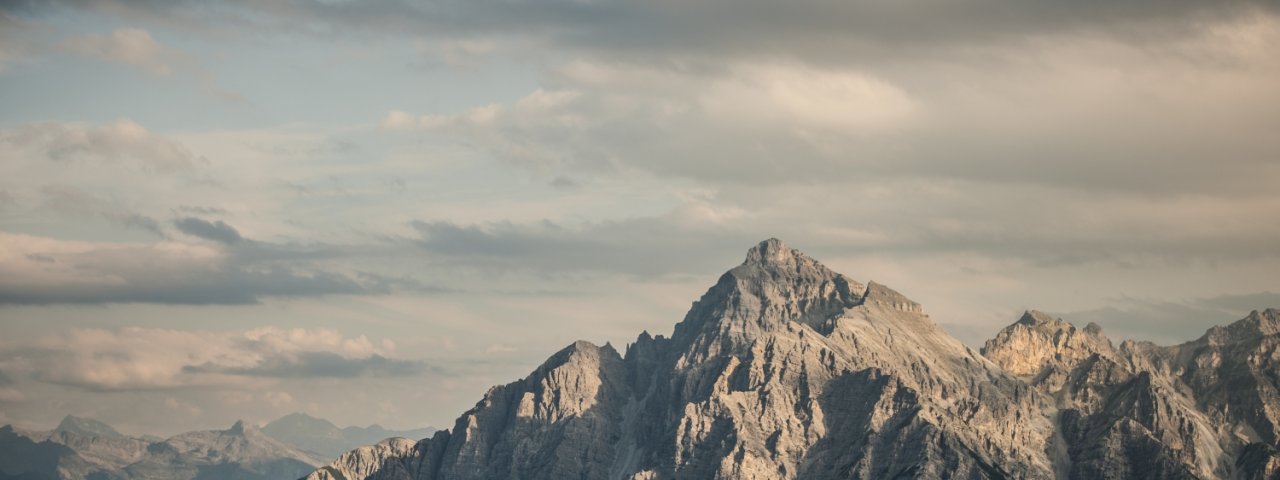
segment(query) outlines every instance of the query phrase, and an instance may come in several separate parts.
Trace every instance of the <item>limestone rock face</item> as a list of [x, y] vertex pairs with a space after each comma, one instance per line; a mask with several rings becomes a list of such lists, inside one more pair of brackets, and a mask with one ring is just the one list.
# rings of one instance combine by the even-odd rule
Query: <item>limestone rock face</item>
[[941, 331], [915, 302], [881, 284], [863, 284], [835, 272], [775, 239], [752, 247], [743, 264], [728, 271], [696, 302], [670, 338], [641, 334], [622, 356], [611, 347], [578, 342], [555, 355], [524, 380], [492, 389], [451, 428], [398, 453], [385, 448], [360, 449], [311, 474], [308, 479], [692, 479], [891, 478], [1052, 478], [1055, 463], [1047, 452], [1053, 432], [1041, 394]]
[[643, 333], [620, 354], [611, 346], [577, 342], [559, 352], [524, 379], [492, 389], [450, 429], [415, 443], [384, 443], [355, 450], [309, 475], [306, 480], [622, 479], [822, 479], [935, 478], [981, 479], [1278, 478], [1277, 416], [1277, 324], [1274, 310], [1251, 315], [1244, 323], [1210, 331], [1205, 338], [1174, 348], [1127, 342], [1116, 349], [1095, 324], [1081, 329], [1033, 310], [987, 343], [981, 356], [938, 328], [918, 303], [879, 283], [857, 283], [772, 238], [750, 249], [743, 263], [725, 273], [692, 307], [670, 338]]
[[1277, 379], [1280, 339], [1280, 325], [1274, 308], [1252, 314], [1230, 325], [1214, 327], [1198, 340], [1166, 348], [1145, 342], [1126, 341], [1116, 350], [1095, 325], [1080, 331], [1063, 321], [1032, 311], [988, 341], [982, 352], [1005, 370], [1018, 374], [1052, 400], [1059, 411], [1054, 415], [1057, 431], [1068, 447], [1061, 478], [1280, 478], [1280, 457], [1276, 453], [1280, 400]]
[[1061, 371], [1068, 371], [1094, 354], [1107, 359], [1114, 358], [1114, 350], [1109, 340], [1103, 336], [1099, 327], [1094, 323], [1082, 330], [1060, 319], [1056, 319], [1042, 312], [1032, 310], [1026, 312], [1018, 321], [998, 333], [996, 337], [986, 342], [982, 350], [983, 355], [999, 365], [1007, 372], [1032, 379], [1046, 373], [1046, 369]]

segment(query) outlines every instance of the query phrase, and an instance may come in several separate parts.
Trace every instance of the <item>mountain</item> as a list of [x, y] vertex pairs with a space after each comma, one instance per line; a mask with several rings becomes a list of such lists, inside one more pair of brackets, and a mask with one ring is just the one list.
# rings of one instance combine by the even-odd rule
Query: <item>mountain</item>
[[886, 478], [1031, 479], [1280, 478], [1277, 378], [1280, 341], [1276, 310], [1256, 312], [1236, 324], [1212, 329], [1198, 340], [1170, 348], [1129, 341], [1115, 347], [1096, 324], [1083, 328], [1031, 310], [976, 352], [944, 333], [915, 301], [874, 281], [864, 284], [831, 270], [773, 238], [750, 249], [744, 262], [723, 275], [692, 307], [669, 338], [643, 333], [620, 354], [613, 346], [578, 341], [558, 352], [522, 380], [492, 388], [449, 429], [417, 442], [396, 439], [353, 450], [307, 476], [305, 480], [622, 479], [787, 479]]
[[407, 438], [423, 438], [435, 431], [430, 428], [403, 431], [389, 430], [377, 425], [366, 427], [353, 427], [339, 428], [329, 421], [317, 418], [301, 413], [293, 413], [271, 422], [261, 428], [263, 433], [278, 440], [321, 455], [327, 458], [335, 458], [341, 454], [356, 447], [375, 443], [388, 438], [398, 437]]
[[67, 415], [54, 430], [56, 432], [67, 432], [83, 436], [88, 436], [104, 438], [123, 438], [124, 436], [108, 425], [102, 422], [96, 420]]
[[8, 425], [0, 429], [0, 480], [11, 478], [60, 480], [134, 480], [207, 480], [217, 479], [262, 480], [300, 477], [323, 463], [323, 459], [274, 439], [240, 422], [225, 430], [189, 432], [160, 441], [154, 441], [122, 435], [104, 423], [68, 416], [55, 430], [48, 432], [21, 432]]
[[352, 451], [307, 479], [604, 479], [731, 478], [754, 479], [827, 478], [1045, 478], [1053, 476], [1058, 461], [1045, 452], [1055, 441], [1052, 421], [1043, 414], [1046, 399], [1033, 388], [946, 334], [911, 300], [883, 284], [859, 282], [831, 270], [773, 238], [750, 249], [744, 262], [723, 275], [694, 305], [669, 338], [642, 333], [621, 355], [611, 346], [577, 342], [557, 353], [523, 380], [493, 388], [451, 428], [413, 445], [387, 443]]
[[1023, 319], [1005, 329], [983, 347], [983, 353], [1008, 371], [1016, 372], [1054, 402], [1057, 430], [1069, 447], [1065, 475], [1070, 478], [1222, 478], [1267, 479], [1280, 478], [1280, 377], [1280, 310], [1255, 311], [1233, 324], [1210, 328], [1201, 338], [1179, 345], [1162, 347], [1146, 342], [1125, 341], [1116, 349], [1095, 325], [1078, 331], [1070, 323], [1031, 311]]
[[65, 478], [62, 474], [79, 475], [75, 478], [85, 478], [93, 467], [68, 447], [45, 440], [37, 440], [32, 433], [19, 431], [11, 425], [0, 427], [0, 480], [17, 479], [42, 480], [56, 480]]

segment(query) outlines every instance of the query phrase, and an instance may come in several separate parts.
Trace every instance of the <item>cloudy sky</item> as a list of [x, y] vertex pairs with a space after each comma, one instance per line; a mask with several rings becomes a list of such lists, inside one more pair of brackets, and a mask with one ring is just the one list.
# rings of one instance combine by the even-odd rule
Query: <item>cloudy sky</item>
[[578, 338], [622, 346], [642, 330], [666, 334], [692, 302], [757, 241], [776, 236], [855, 279], [883, 282], [909, 295], [958, 338], [975, 346], [1030, 307], [1050, 311], [1079, 324], [1095, 320], [1114, 337], [1176, 343], [1280, 300], [1280, 10], [1275, 2], [990, 0], [897, 2], [804, 0], [272, 1], [0, 1], [0, 422], [47, 428], [68, 412], [103, 419], [127, 432], [163, 435], [304, 411], [346, 425], [447, 426], [491, 385], [520, 378], [556, 350]]

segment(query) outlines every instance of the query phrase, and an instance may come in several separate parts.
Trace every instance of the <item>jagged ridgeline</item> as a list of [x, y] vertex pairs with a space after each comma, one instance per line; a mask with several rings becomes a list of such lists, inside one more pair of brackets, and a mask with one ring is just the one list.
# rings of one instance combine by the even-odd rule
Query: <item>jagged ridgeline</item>
[[312, 480], [611, 479], [1080, 478], [1276, 478], [1280, 473], [1277, 379], [1277, 311], [1257, 312], [1231, 326], [1213, 329], [1202, 339], [1172, 348], [1125, 341], [1117, 350], [1095, 325], [1082, 330], [1034, 311], [1003, 331], [978, 354], [939, 329], [918, 304], [886, 286], [847, 278], [773, 238], [751, 248], [744, 263], [729, 271], [697, 301], [669, 338], [642, 333], [621, 355], [613, 348], [580, 341], [555, 354], [525, 379], [493, 388], [451, 428], [419, 442], [397, 439], [351, 451], [305, 478]]

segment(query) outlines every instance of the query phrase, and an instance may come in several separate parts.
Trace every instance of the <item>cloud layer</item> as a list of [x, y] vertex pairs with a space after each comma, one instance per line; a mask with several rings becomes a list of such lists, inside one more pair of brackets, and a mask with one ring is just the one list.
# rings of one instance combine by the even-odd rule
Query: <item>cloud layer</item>
[[[446, 423], [491, 384], [513, 379], [571, 340], [629, 342], [637, 330], [665, 331], [715, 278], [760, 239], [777, 236], [854, 278], [885, 283], [920, 301], [937, 321], [975, 345], [1029, 308], [1060, 312], [1071, 322], [1099, 321], [1111, 334], [1177, 342], [1276, 301], [1279, 244], [1280, 114], [1280, 16], [1273, 2], [850, 1], [748, 1], [314, 2], [55, 0], [0, 3], [0, 237], [0, 419], [56, 420], [73, 409], [154, 429], [219, 426], [247, 413], [328, 412], [336, 421]], [[410, 359], [366, 338], [396, 338]], [[165, 414], [140, 419], [138, 405]]]
[[168, 389], [221, 386], [241, 387], [246, 385], [243, 378], [339, 378], [419, 375], [428, 367], [422, 362], [389, 357], [396, 347], [389, 339], [374, 343], [364, 336], [346, 337], [333, 330], [265, 327], [244, 331], [179, 330], [131, 327], [116, 330], [98, 329], [74, 329], [24, 345], [0, 344], [0, 371], [9, 377], [103, 391]]

